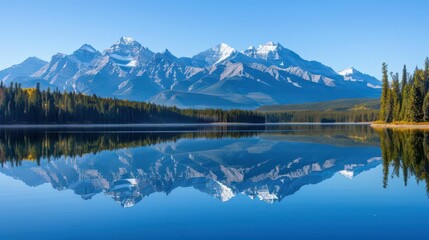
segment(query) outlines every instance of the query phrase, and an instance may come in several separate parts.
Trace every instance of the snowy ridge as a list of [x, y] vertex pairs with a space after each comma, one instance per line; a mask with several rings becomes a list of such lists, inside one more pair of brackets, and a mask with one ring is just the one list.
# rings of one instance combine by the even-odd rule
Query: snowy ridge
[[119, 44], [129, 45], [131, 44], [135, 42], [136, 41], [132, 38], [130, 37], [126, 37], [125, 36], [121, 37], [119, 41], [116, 43]]
[[137, 101], [150, 101], [157, 104], [201, 108], [211, 107], [228, 109], [232, 108], [251, 109], [264, 105], [310, 102], [332, 100], [342, 98], [367, 98], [380, 96], [380, 80], [351, 68], [338, 72], [320, 62], [305, 60], [296, 53], [273, 41], [260, 45], [256, 48], [252, 46], [240, 52], [225, 43], [221, 43], [191, 57], [177, 57], [167, 50], [161, 53], [155, 53], [130, 37], [122, 37], [110, 47], [101, 52], [86, 43], [71, 54], [59, 53], [53, 56], [49, 62], [37, 61], [28, 61], [11, 67], [0, 72], [0, 81], [5, 82], [18, 82], [28, 87], [38, 82], [43, 86], [64, 90]]
[[381, 87], [381, 81], [372, 76], [363, 73], [359, 71], [352, 67], [350, 67], [345, 69], [338, 72], [339, 75], [343, 76], [344, 80], [345, 81], [358, 82], [362, 82], [366, 83], [366, 86], [370, 88], [376, 89], [380, 89]]
[[356, 70], [352, 67], [348, 67], [350, 68], [347, 68], [338, 72], [338, 74], [342, 75], [343, 76], [352, 75]]
[[214, 64], [221, 62], [231, 56], [236, 50], [233, 48], [224, 43], [221, 43], [212, 50], [219, 52], [219, 60], [217, 60]]
[[269, 53], [272, 52], [276, 51], [278, 44], [275, 44], [271, 41], [270, 41], [263, 45], [259, 45], [259, 46], [256, 50], [257, 56], [258, 54], [261, 58], [265, 58], [266, 59]]
[[90, 45], [89, 44], [85, 44], [83, 45], [78, 49], [90, 52], [95, 53], [98, 51]]
[[237, 52], [235, 49], [224, 43], [221, 43], [209, 49], [194, 56], [193, 59], [205, 62], [206, 66], [212, 66], [218, 64], [223, 61], [230, 57], [235, 53]]

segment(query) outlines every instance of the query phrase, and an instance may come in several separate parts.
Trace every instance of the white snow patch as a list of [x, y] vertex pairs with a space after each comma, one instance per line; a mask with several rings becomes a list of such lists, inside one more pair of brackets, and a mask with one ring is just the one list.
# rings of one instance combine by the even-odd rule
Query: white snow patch
[[370, 163], [376, 161], [381, 161], [382, 159], [382, 157], [375, 157], [368, 159], [367, 162]]
[[121, 37], [121, 40], [120, 38], [119, 43], [121, 43], [127, 45], [128, 45], [134, 42], [135, 40], [133, 38], [129, 37]]
[[267, 190], [260, 190], [259, 192], [258, 190], [257, 197], [260, 199], [258, 200], [262, 200], [268, 203], [272, 203], [276, 200], [278, 200], [278, 197], [276, 195], [271, 193]]
[[274, 43], [270, 41], [263, 45], [260, 45], [257, 50], [258, 55], [267, 56], [268, 54], [269, 53], [276, 50], [277, 48], [277, 44], [274, 44]]
[[342, 170], [338, 172], [340, 173], [340, 174], [350, 179], [352, 179], [354, 176], [354, 172], [352, 171], [346, 170]]
[[137, 60], [131, 60], [130, 62], [125, 65], [128, 67], [133, 67], [137, 66]]
[[356, 82], [358, 80], [355, 79], [351, 76], [346, 75], [342, 77], [344, 78], [343, 79], [346, 81]]
[[118, 89], [121, 89], [125, 87], [126, 86], [127, 86], [129, 80], [127, 80], [118, 85]]
[[343, 76], [352, 75], [355, 71], [356, 70], [352, 67], [348, 68], [347, 68], [338, 72], [338, 74]]
[[322, 78], [325, 85], [331, 87], [335, 87], [336, 85], [335, 86], [335, 81], [333, 79], [325, 77]]
[[134, 59], [130, 56], [122, 56], [115, 54], [110, 54], [111, 57], [118, 60], [123, 61], [131, 61]]
[[255, 80], [260, 83], [264, 84], [268, 86], [272, 86], [267, 83], [259, 79]]
[[206, 186], [210, 189], [212, 196], [222, 201], [223, 202], [225, 202], [229, 200], [235, 196], [235, 194], [232, 189], [228, 187], [222, 183], [218, 181], [213, 179], [212, 181], [207, 182]]
[[382, 88], [382, 86], [376, 85], [370, 84], [372, 83], [367, 83], [367, 86], [371, 88], [378, 89]]
[[214, 65], [219, 63], [223, 61], [228, 58], [231, 54], [235, 52], [235, 49], [224, 43], [222, 43], [211, 49], [214, 50], [216, 53], [217, 51], [218, 57], [219, 58], [214, 64]]

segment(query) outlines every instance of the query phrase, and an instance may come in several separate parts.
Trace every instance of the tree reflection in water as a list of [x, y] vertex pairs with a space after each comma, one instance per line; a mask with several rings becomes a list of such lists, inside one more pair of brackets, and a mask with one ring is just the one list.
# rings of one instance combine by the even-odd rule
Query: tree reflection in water
[[425, 181], [427, 191], [429, 194], [429, 178], [428, 174], [429, 170], [429, 132], [418, 130], [409, 130], [399, 129], [401, 130], [384, 129], [379, 131], [383, 162], [383, 183], [384, 187], [388, 186], [389, 177], [398, 177], [403, 176], [405, 186], [412, 176], [418, 182]]
[[190, 187], [206, 193], [222, 201], [227, 201], [239, 194], [273, 203], [293, 194], [306, 185], [319, 183], [339, 173], [350, 178], [382, 164], [378, 134], [366, 125], [284, 125], [280, 126], [266, 125], [256, 126], [201, 126], [162, 128], [87, 129], [83, 130], [71, 129], [20, 130], [18, 129], [0, 130], [1, 158], [3, 166], [0, 172], [31, 186], [37, 186], [49, 182], [57, 190], [70, 189], [86, 200], [99, 193], [104, 193], [125, 207], [133, 206], [144, 198], [156, 192], [169, 193], [179, 187]]

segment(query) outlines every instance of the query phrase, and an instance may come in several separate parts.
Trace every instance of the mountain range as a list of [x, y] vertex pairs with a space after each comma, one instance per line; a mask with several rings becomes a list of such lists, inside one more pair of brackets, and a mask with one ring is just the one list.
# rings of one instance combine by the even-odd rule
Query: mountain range
[[130, 100], [152, 102], [158, 104], [182, 107], [203, 108], [207, 107], [252, 109], [265, 105], [286, 104], [323, 101], [344, 98], [379, 98], [381, 85], [380, 80], [351, 68], [336, 72], [331, 68], [316, 61], [307, 61], [294, 52], [284, 47], [279, 43], [268, 42], [257, 47], [252, 46], [243, 51], [239, 51], [223, 43], [190, 57], [176, 57], [168, 50], [156, 53], [129, 37], [122, 37], [109, 48], [101, 52], [86, 43], [71, 54], [57, 53], [47, 62], [32, 56], [21, 63], [0, 71], [0, 79], [5, 85], [16, 81], [24, 87], [33, 87], [38, 83], [44, 88], [58, 89], [62, 91], [71, 91]]

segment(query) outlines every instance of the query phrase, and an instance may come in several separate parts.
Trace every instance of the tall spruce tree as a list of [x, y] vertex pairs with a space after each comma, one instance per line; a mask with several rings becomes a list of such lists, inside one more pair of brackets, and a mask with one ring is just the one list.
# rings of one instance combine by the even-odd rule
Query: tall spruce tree
[[399, 83], [399, 74], [397, 73], [395, 74], [391, 73], [392, 81], [392, 86], [390, 100], [389, 104], [392, 104], [391, 108], [392, 114], [392, 120], [395, 121], [399, 121], [400, 119], [401, 95]]
[[407, 69], [405, 64], [403, 67], [402, 73], [401, 86], [401, 95], [403, 96], [405, 88], [408, 82], [408, 74]]
[[385, 119], [384, 121], [388, 123], [392, 122], [394, 120], [395, 102], [395, 95], [394, 90], [393, 88], [389, 88], [388, 91], [388, 96], [386, 104], [386, 114]]
[[424, 119], [422, 119], [426, 122], [429, 122], [429, 93], [427, 94], [426, 95], [424, 99], [423, 106], [423, 111]]
[[410, 110], [409, 99], [411, 88], [412, 87], [408, 84], [406, 84], [403, 91], [401, 108], [400, 113], [400, 120], [405, 121], [411, 121], [410, 118]]
[[424, 74], [423, 85], [424, 87], [423, 96], [426, 96], [427, 92], [428, 94], [429, 88], [429, 58], [427, 57], [426, 57], [424, 65]]
[[414, 78], [413, 85], [411, 89], [410, 98], [410, 120], [414, 122], [421, 122], [423, 119], [423, 96], [422, 91], [424, 90], [423, 85], [423, 81], [424, 75], [422, 70], [416, 70], [414, 74]]
[[389, 91], [388, 72], [386, 63], [383, 63], [382, 66], [382, 89], [380, 107], [379, 120], [384, 121], [386, 120], [386, 113], [388, 105]]

